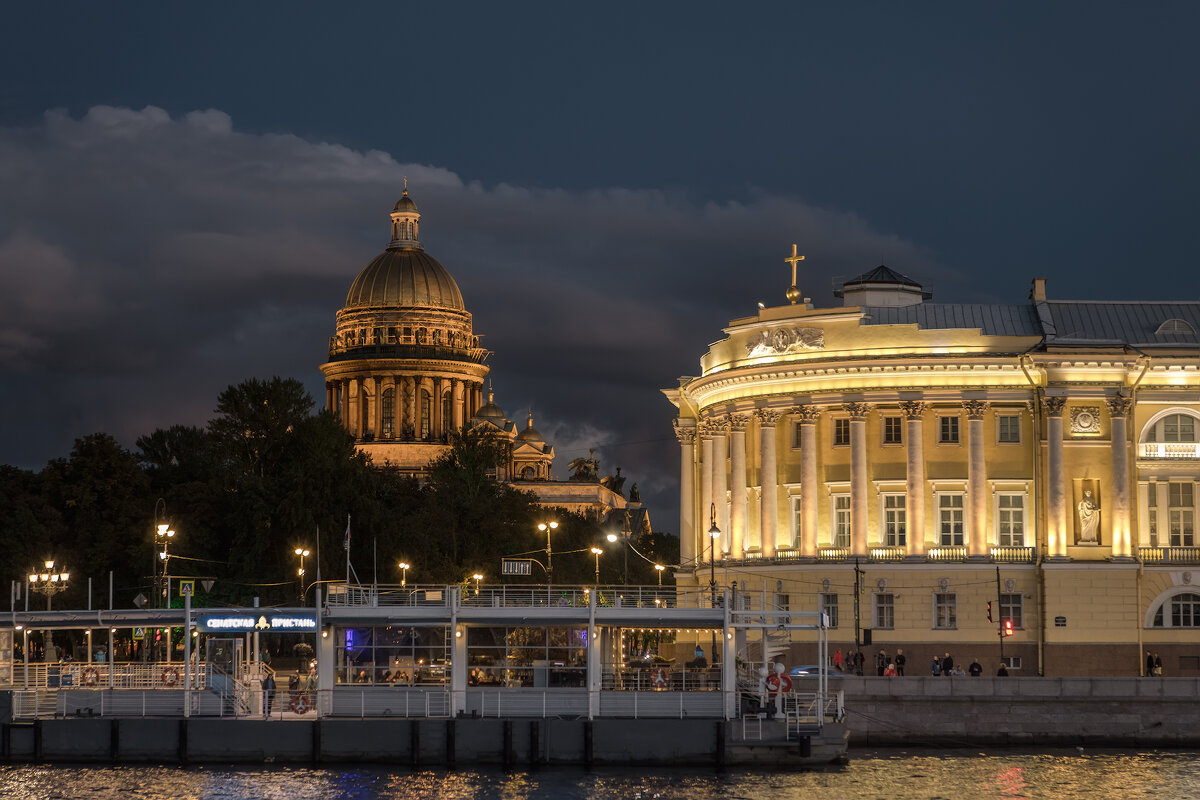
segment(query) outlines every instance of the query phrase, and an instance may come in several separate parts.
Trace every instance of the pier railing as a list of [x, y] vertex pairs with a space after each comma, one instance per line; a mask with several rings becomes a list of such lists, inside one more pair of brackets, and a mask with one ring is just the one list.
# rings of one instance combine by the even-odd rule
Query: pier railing
[[381, 607], [414, 606], [449, 608], [455, 604], [459, 607], [590, 607], [594, 591], [596, 607], [668, 608], [711, 607], [711, 593], [706, 589], [680, 589], [668, 586], [640, 586], [606, 585], [585, 588], [575, 585], [492, 585], [456, 587], [388, 584], [356, 585], [335, 584], [330, 586], [327, 601], [329, 607]]

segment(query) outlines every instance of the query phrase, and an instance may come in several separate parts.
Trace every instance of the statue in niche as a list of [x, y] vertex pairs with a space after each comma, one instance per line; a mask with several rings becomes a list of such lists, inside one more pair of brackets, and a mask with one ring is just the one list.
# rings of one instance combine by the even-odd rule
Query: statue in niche
[[1084, 491], [1083, 498], [1078, 504], [1078, 512], [1080, 531], [1079, 543], [1096, 544], [1100, 517], [1100, 508], [1094, 499], [1092, 490], [1088, 489]]

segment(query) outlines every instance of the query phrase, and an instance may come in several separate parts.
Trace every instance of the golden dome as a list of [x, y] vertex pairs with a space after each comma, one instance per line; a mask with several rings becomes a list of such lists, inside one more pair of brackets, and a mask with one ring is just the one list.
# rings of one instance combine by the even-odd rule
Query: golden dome
[[404, 248], [387, 250], [368, 263], [353, 281], [346, 298], [345, 308], [382, 306], [393, 307], [435, 307], [466, 310], [460, 290], [450, 273], [435, 259], [420, 249]]

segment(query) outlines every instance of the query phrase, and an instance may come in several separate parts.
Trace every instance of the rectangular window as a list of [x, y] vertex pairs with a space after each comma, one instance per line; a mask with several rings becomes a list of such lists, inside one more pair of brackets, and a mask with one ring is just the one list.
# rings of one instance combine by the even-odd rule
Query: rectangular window
[[833, 420], [833, 446], [848, 446], [850, 443], [850, 420], [847, 418], [838, 418]]
[[893, 417], [883, 417], [883, 444], [890, 444], [895, 445], [902, 444], [902, 418], [897, 416]]
[[1022, 660], [1021, 657], [1011, 657], [1007, 656], [1002, 659], [1002, 663], [1009, 669], [1021, 669]]
[[834, 628], [838, 627], [839, 610], [838, 599], [838, 594], [834, 593], [823, 593], [819, 595], [820, 611], [827, 615], [829, 628]]
[[834, 495], [834, 524], [833, 547], [851, 547], [851, 519], [850, 496], [846, 494]]
[[906, 494], [888, 494], [883, 496], [883, 528], [882, 542], [885, 547], [902, 547], [906, 545]]
[[1194, 546], [1194, 483], [1168, 483], [1168, 520], [1171, 547], [1189, 547]]
[[1000, 624], [1002, 625], [1007, 621], [1011, 620], [1013, 629], [1019, 629], [1023, 628], [1023, 598], [1020, 593], [1000, 594]]
[[1025, 546], [1024, 527], [1024, 496], [1019, 494], [1000, 494], [998, 498], [997, 521], [997, 542], [999, 546], [1008, 547], [1021, 547]]
[[881, 593], [874, 595], [874, 612], [873, 627], [883, 629], [894, 629], [894, 595], [890, 593]]
[[956, 594], [949, 594], [937, 593], [935, 597], [935, 606], [934, 627], [940, 629], [953, 629], [957, 627], [957, 603]]
[[959, 418], [956, 416], [939, 416], [939, 443], [955, 444], [959, 443]]
[[1017, 415], [997, 415], [998, 438], [998, 442], [1003, 443], [1020, 443], [1020, 417]]
[[964, 542], [964, 494], [939, 494], [938, 499], [940, 542], [941, 546], [962, 546]]
[[793, 426], [792, 449], [800, 449], [802, 442], [802, 424], [796, 421]]

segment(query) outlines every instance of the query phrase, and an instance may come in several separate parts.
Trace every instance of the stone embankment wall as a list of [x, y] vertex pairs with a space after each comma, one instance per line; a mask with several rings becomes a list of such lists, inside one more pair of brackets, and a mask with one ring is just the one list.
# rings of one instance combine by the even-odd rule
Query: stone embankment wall
[[831, 689], [844, 689], [851, 746], [1044, 746], [1055, 745], [1200, 747], [1200, 678], [1039, 678], [951, 677], [859, 678], [847, 677], [830, 680]]

